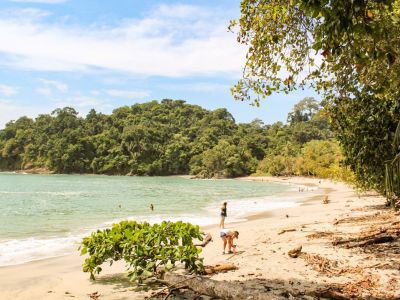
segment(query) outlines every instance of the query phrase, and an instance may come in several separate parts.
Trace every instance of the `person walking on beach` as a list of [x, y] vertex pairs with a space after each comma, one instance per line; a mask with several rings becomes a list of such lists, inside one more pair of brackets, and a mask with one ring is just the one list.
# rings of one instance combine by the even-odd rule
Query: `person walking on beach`
[[223, 250], [222, 254], [225, 254], [226, 245], [228, 244], [228, 252], [226, 253], [230, 254], [235, 253], [231, 250], [234, 249], [235, 249], [236, 245], [233, 245], [233, 240], [234, 238], [238, 238], [239, 234], [239, 232], [237, 231], [233, 231], [226, 229], [222, 229], [220, 232], [220, 236], [223, 242]]
[[225, 219], [227, 216], [227, 202], [224, 202], [222, 206], [221, 207], [221, 214], [220, 212], [221, 217], [220, 224], [220, 228], [222, 228], [223, 230], [224, 226]]

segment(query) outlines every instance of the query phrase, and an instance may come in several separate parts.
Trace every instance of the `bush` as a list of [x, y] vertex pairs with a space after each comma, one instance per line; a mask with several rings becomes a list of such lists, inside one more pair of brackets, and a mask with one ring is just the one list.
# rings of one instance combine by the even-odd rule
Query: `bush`
[[138, 223], [135, 221], [124, 221], [113, 225], [111, 229], [99, 230], [84, 238], [81, 247], [81, 255], [89, 254], [83, 265], [83, 272], [90, 272], [91, 279], [95, 279], [95, 274], [99, 274], [102, 270], [101, 265], [108, 260], [111, 266], [114, 261], [122, 260], [126, 261], [128, 265], [128, 275], [131, 280], [136, 280], [140, 282], [145, 279], [151, 277], [156, 276], [161, 267], [166, 270], [172, 269], [177, 262], [183, 263], [185, 268], [190, 272], [197, 273], [203, 273], [203, 259], [199, 257], [201, 250], [195, 247], [193, 243], [193, 239], [203, 240], [203, 234], [198, 227], [189, 223], [177, 222], [167, 222], [165, 221], [160, 224]]

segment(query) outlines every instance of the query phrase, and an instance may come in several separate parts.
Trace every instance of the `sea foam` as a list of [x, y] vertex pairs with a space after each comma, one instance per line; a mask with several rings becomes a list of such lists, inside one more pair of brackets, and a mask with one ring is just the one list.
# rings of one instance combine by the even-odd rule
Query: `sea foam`
[[34, 238], [9, 240], [5, 241], [0, 241], [0, 266], [4, 266], [20, 264], [36, 260], [55, 257], [69, 254], [78, 249], [80, 240], [84, 235], [80, 236], [72, 236], [56, 238], [40, 239]]
[[[189, 222], [203, 227], [218, 224], [220, 219], [220, 209], [222, 202], [228, 202], [228, 216], [225, 224], [245, 221], [249, 216], [276, 209], [282, 209], [299, 205], [307, 198], [318, 193], [306, 187], [300, 187], [305, 192], [299, 192], [299, 187], [291, 184], [283, 185], [227, 180], [194, 181], [178, 178], [144, 178], [88, 177], [66, 176], [61, 178], [66, 182], [60, 182], [60, 177], [49, 176], [43, 177], [28, 175], [21, 176], [0, 174], [0, 202], [2, 206], [0, 224], [0, 266], [19, 264], [42, 259], [76, 253], [83, 237], [98, 229], [104, 229], [122, 220], [135, 220], [140, 222], [159, 223], [164, 220]], [[155, 204], [154, 212], [148, 209], [150, 202]], [[234, 224], [236, 228], [240, 229], [240, 224]], [[262, 197], [253, 195], [269, 195]]]

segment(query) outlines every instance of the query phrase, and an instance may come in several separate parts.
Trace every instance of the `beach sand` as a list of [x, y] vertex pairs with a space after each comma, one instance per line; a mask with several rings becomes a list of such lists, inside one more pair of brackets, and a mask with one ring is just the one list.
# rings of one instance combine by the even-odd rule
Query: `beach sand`
[[[210, 232], [215, 240], [203, 250], [204, 263], [208, 265], [230, 262], [238, 266], [237, 270], [212, 276], [216, 280], [239, 280], [258, 287], [263, 280], [274, 280], [281, 282], [291, 290], [316, 289], [331, 283], [356, 283], [369, 278], [375, 288], [381, 288], [394, 296], [399, 296], [400, 286], [399, 270], [395, 266], [395, 259], [390, 257], [393, 267], [381, 268], [377, 267], [388, 261], [388, 256], [384, 258], [358, 250], [332, 246], [332, 237], [354, 234], [367, 227], [375, 220], [385, 221], [384, 214], [390, 215], [390, 222], [399, 217], [382, 207], [386, 200], [375, 194], [358, 195], [354, 190], [342, 183], [336, 183], [326, 180], [294, 177], [290, 178], [252, 177], [238, 180], [251, 180], [270, 181], [307, 186], [319, 186], [319, 193], [301, 205], [296, 207], [275, 210], [249, 218], [246, 222], [232, 224], [227, 217], [226, 227], [240, 232], [239, 239], [234, 241], [237, 245], [237, 255], [222, 255], [222, 243], [219, 237], [219, 228], [215, 226], [205, 228], [205, 232]], [[110, 267], [104, 265], [104, 270], [95, 282], [89, 281], [89, 275], [80, 271], [83, 258], [76, 254], [22, 264], [15, 266], [0, 267], [0, 299], [90, 299], [89, 295], [96, 292], [101, 295], [98, 299], [142, 299], [151, 292], [130, 283], [124, 274], [124, 264], [119, 263]], [[336, 262], [335, 268], [315, 263], [315, 254]], [[288, 251], [302, 244], [302, 251], [307, 255], [297, 258], [292, 258], [287, 255]], [[328, 195], [329, 203], [323, 204], [324, 197]], [[371, 216], [375, 218], [359, 218], [359, 216]]]

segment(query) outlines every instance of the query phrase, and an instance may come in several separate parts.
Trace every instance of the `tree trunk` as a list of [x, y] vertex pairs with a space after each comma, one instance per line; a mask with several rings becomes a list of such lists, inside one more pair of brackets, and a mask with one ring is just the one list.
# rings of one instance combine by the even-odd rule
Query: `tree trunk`
[[337, 245], [343, 245], [347, 248], [361, 247], [374, 244], [386, 243], [387, 242], [392, 242], [396, 239], [393, 235], [387, 234], [383, 234], [373, 235], [360, 238], [355, 238], [344, 240], [338, 240], [333, 242], [332, 244], [336, 246]]
[[396, 239], [393, 236], [389, 235], [380, 235], [382, 236], [377, 236], [373, 238], [363, 241], [359, 242], [355, 242], [347, 244], [347, 248], [362, 247], [369, 245], [376, 244], [391, 242], [392, 242]]
[[208, 275], [214, 274], [216, 273], [225, 272], [238, 269], [234, 264], [229, 263], [227, 264], [220, 264], [213, 266], [205, 266], [205, 273]]
[[247, 288], [242, 287], [240, 283], [236, 282], [222, 281], [218, 281], [200, 276], [181, 275], [170, 273], [164, 273], [163, 283], [164, 282], [171, 286], [178, 287], [186, 287], [199, 294], [222, 299], [249, 300], [288, 300], [285, 297], [276, 295], [270, 292], [264, 292], [260, 290]]

